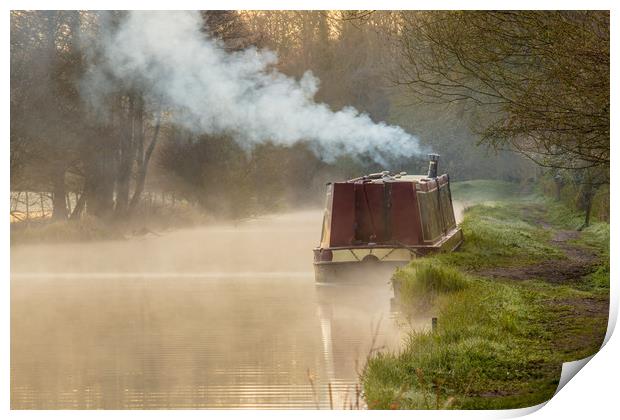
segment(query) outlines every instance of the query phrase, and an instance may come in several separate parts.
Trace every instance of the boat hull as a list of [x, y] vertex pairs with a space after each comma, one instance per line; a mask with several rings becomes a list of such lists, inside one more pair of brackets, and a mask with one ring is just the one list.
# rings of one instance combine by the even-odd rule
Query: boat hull
[[[462, 243], [463, 237], [461, 229], [457, 227], [444, 236], [442, 240], [433, 245], [415, 246], [369, 245], [349, 247], [319, 248], [314, 248], [315, 262], [314, 260], [315, 280], [321, 283], [340, 281], [362, 281], [369, 278], [384, 277], [390, 278], [396, 268], [404, 266], [414, 259], [437, 252], [451, 252], [457, 250]], [[329, 260], [326, 260], [325, 255], [329, 255]]]

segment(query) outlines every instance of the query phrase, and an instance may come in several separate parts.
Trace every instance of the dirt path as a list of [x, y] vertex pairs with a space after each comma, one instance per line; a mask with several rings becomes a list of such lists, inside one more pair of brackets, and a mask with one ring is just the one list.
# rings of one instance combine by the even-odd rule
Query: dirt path
[[496, 267], [482, 270], [476, 273], [483, 276], [519, 280], [539, 279], [556, 284], [576, 283], [596, 269], [600, 257], [593, 252], [573, 242], [581, 237], [581, 232], [576, 230], [556, 230], [544, 219], [545, 213], [544, 208], [537, 206], [531, 206], [524, 215], [524, 219], [539, 226], [545, 230], [554, 232], [549, 243], [562, 251], [565, 257], [546, 261], [528, 266], [506, 267]]
[[486, 269], [476, 273], [483, 276], [519, 280], [540, 279], [551, 283], [560, 284], [577, 282], [595, 269], [598, 258], [594, 253], [582, 247], [570, 243], [569, 241], [580, 238], [580, 231], [560, 230], [555, 233], [551, 241], [554, 245], [563, 251], [565, 255], [565, 259], [548, 260], [540, 263], [527, 266], [509, 267], [498, 267]]
[[[561, 296], [547, 298], [542, 301], [548, 316], [547, 321], [549, 330], [553, 332], [553, 347], [564, 355], [565, 360], [576, 360], [592, 354], [599, 349], [605, 335], [609, 310], [609, 295], [593, 294], [589, 296]], [[601, 261], [601, 256], [589, 249], [575, 243], [582, 235], [581, 231], [557, 229], [544, 220], [544, 209], [532, 206], [524, 215], [524, 219], [552, 233], [549, 244], [563, 251], [564, 258], [553, 259], [526, 266], [497, 267], [480, 270], [476, 274], [508, 281], [542, 280], [553, 285], [565, 285], [578, 286], [585, 281], [585, 277], [596, 270]]]

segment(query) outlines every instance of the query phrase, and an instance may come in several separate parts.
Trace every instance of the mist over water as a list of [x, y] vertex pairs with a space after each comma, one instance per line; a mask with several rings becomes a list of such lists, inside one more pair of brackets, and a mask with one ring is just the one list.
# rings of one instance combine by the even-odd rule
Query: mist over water
[[[312, 268], [312, 248], [320, 241], [321, 211], [307, 211], [260, 218], [237, 224], [200, 227], [127, 240], [88, 243], [14, 246], [11, 253], [11, 408], [324, 408], [329, 408], [328, 384], [332, 385], [335, 408], [341, 408], [346, 400], [354, 403], [358, 373], [376, 337], [374, 348], [397, 349], [401, 341], [400, 331], [390, 312], [391, 289], [387, 277], [346, 285], [315, 284]], [[429, 320], [419, 320], [420, 327], [426, 327]]]
[[153, 102], [161, 101], [164, 107], [172, 110], [170, 116], [174, 122], [199, 133], [231, 135], [241, 146], [249, 148], [259, 143], [272, 142], [279, 145], [292, 145], [302, 141], [307, 142], [319, 157], [331, 163], [338, 156], [368, 154], [377, 162], [384, 163], [391, 158], [410, 157], [427, 151], [421, 149], [418, 139], [404, 131], [401, 127], [373, 122], [369, 116], [350, 106], [334, 112], [325, 104], [315, 102], [314, 97], [319, 88], [319, 80], [308, 70], [299, 81], [276, 70], [277, 58], [274, 52], [252, 48], [229, 53], [220, 42], [210, 38], [201, 30], [203, 23], [198, 11], [160, 12], [135, 11], [130, 13], [117, 25], [110, 25], [96, 50], [98, 54], [91, 60], [96, 62], [81, 83], [82, 95], [96, 107], [109, 93], [118, 90], [119, 84], [138, 88], [147, 87], [146, 91], [153, 92]]

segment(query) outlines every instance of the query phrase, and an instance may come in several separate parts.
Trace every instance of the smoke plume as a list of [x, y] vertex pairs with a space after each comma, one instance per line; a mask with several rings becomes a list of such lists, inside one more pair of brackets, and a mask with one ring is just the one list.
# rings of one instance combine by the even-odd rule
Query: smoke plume
[[323, 160], [330, 161], [339, 156], [368, 154], [381, 164], [390, 158], [409, 157], [420, 153], [419, 141], [399, 127], [373, 122], [369, 116], [349, 106], [334, 112], [325, 104], [313, 101], [320, 81], [308, 71], [298, 80], [283, 74], [274, 68], [278, 58], [273, 52], [251, 48], [236, 52], [227, 52], [220, 42], [209, 37], [201, 30], [202, 20], [199, 12], [130, 12], [102, 41], [97, 66], [93, 66], [83, 86], [87, 86], [91, 97], [105, 95], [105, 90], [117, 85], [119, 80], [131, 86], [144, 86], [171, 109], [174, 122], [197, 132], [211, 134], [228, 134], [245, 147], [269, 141], [281, 145], [291, 145], [301, 141], [306, 141]]

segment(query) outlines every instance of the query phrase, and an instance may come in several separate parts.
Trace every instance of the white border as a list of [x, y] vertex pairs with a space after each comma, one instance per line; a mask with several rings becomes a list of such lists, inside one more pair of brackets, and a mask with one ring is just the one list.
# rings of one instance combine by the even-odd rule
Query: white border
[[453, 1], [448, 0], [422, 1], [403, 1], [337, 0], [333, 1], [319, 0], [312, 1], [284, 0], [251, 1], [245, 0], [230, 0], [226, 1], [218, 0], [179, 0], [169, 1], [155, 0], [148, 2], [133, 0], [91, 0], [87, 1], [71, 0], [6, 0], [7, 9], [89, 9], [93, 10], [116, 9], [124, 10], [129, 9], [146, 9], [150, 10], [159, 9], [167, 10], [204, 9], [247, 9], [261, 10], [304, 9], [359, 9], [394, 10], [406, 9], [425, 10], [455, 9], [472, 10], [491, 9], [502, 10], [536, 9], [540, 10], [559, 9], [600, 9], [609, 10], [615, 2], [602, 0], [581, 1], [571, 0], [539, 0], [505, 1], [501, 2], [489, 0]]

